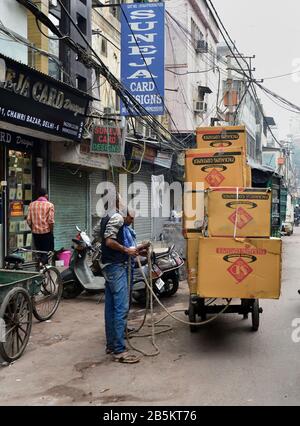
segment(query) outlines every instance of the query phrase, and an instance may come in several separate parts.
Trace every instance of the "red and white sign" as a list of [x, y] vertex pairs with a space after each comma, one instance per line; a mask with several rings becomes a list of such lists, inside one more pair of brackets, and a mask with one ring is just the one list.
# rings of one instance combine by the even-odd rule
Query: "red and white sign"
[[253, 218], [246, 210], [241, 207], [239, 207], [234, 213], [229, 216], [229, 220], [240, 229], [242, 229], [249, 223], [253, 220]]
[[253, 270], [249, 265], [249, 264], [245, 262], [241, 257], [228, 268], [228, 272], [236, 279], [237, 283], [240, 283], [246, 278], [253, 272]]

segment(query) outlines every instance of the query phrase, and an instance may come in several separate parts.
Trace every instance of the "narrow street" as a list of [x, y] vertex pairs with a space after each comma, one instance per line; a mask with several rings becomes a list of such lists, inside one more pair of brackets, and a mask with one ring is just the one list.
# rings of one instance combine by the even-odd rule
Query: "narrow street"
[[[99, 296], [82, 296], [72, 301], [64, 301], [51, 322], [40, 323], [34, 322], [31, 340], [23, 357], [13, 364], [0, 368], [0, 405], [11, 405], [203, 405], [299, 405], [300, 377], [300, 343], [292, 342], [292, 321], [300, 315], [300, 298], [298, 294], [300, 267], [300, 228], [295, 228], [295, 235], [284, 238], [284, 249], [282, 295], [280, 301], [260, 301], [264, 310], [259, 331], [251, 332], [251, 318], [244, 320], [238, 315], [224, 315], [195, 334], [191, 334], [187, 326], [169, 319], [164, 321], [173, 325], [173, 331], [157, 336], [156, 340], [161, 353], [155, 357], [143, 357], [139, 364], [129, 365], [112, 362], [109, 356], [104, 354], [103, 300], [98, 304]], [[186, 283], [181, 283], [181, 290], [166, 303], [170, 309], [186, 309], [188, 301], [188, 291]], [[134, 339], [131, 343], [148, 352], [154, 350], [146, 339]], [[142, 318], [142, 311], [134, 306], [131, 316], [131, 324], [138, 325]], [[163, 313], [155, 306], [156, 319]]]

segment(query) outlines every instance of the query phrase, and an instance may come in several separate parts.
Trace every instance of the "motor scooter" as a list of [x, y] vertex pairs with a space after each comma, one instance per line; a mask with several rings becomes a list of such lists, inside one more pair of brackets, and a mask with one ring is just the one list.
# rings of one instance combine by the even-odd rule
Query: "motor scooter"
[[74, 242], [73, 251], [69, 268], [63, 271], [61, 275], [63, 282], [63, 298], [68, 299], [76, 298], [78, 296], [85, 290], [91, 293], [97, 293], [105, 290], [105, 280], [103, 276], [95, 275], [90, 266], [88, 260], [88, 255], [94, 251], [91, 240], [85, 231], [82, 231], [77, 227], [78, 234], [76, 238], [71, 240]]

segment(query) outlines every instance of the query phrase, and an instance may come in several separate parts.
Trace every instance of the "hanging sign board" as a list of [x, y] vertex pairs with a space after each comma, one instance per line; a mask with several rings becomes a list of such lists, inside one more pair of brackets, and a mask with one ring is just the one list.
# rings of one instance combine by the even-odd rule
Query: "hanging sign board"
[[[164, 94], [164, 14], [165, 12], [164, 3], [161, 2], [157, 3], [144, 3], [122, 4], [121, 29], [121, 80], [127, 89], [146, 110], [145, 114], [160, 115], [164, 115], [164, 104], [163, 100]], [[128, 99], [128, 104], [121, 103], [121, 115], [138, 115], [131, 109], [132, 104]]]
[[122, 133], [120, 127], [106, 126], [95, 126], [93, 130], [93, 136], [91, 142], [90, 152], [92, 153], [119, 154], [123, 154], [124, 149], [124, 145], [122, 141]]

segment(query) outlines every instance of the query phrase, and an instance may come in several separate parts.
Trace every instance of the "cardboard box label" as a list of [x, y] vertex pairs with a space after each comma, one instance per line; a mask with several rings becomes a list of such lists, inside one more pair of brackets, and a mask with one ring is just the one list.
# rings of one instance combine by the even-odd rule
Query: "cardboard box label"
[[255, 270], [249, 265], [257, 261], [257, 256], [265, 256], [269, 253], [264, 249], [251, 249], [246, 247], [241, 249], [227, 248], [221, 248], [216, 248], [216, 253], [223, 255], [224, 253], [223, 260], [231, 265], [227, 267], [227, 271], [235, 280], [238, 285], [244, 280]]
[[196, 129], [196, 134], [197, 148], [222, 148], [243, 147], [243, 149], [246, 149], [246, 131], [245, 126], [226, 126], [224, 127], [201, 127]]

